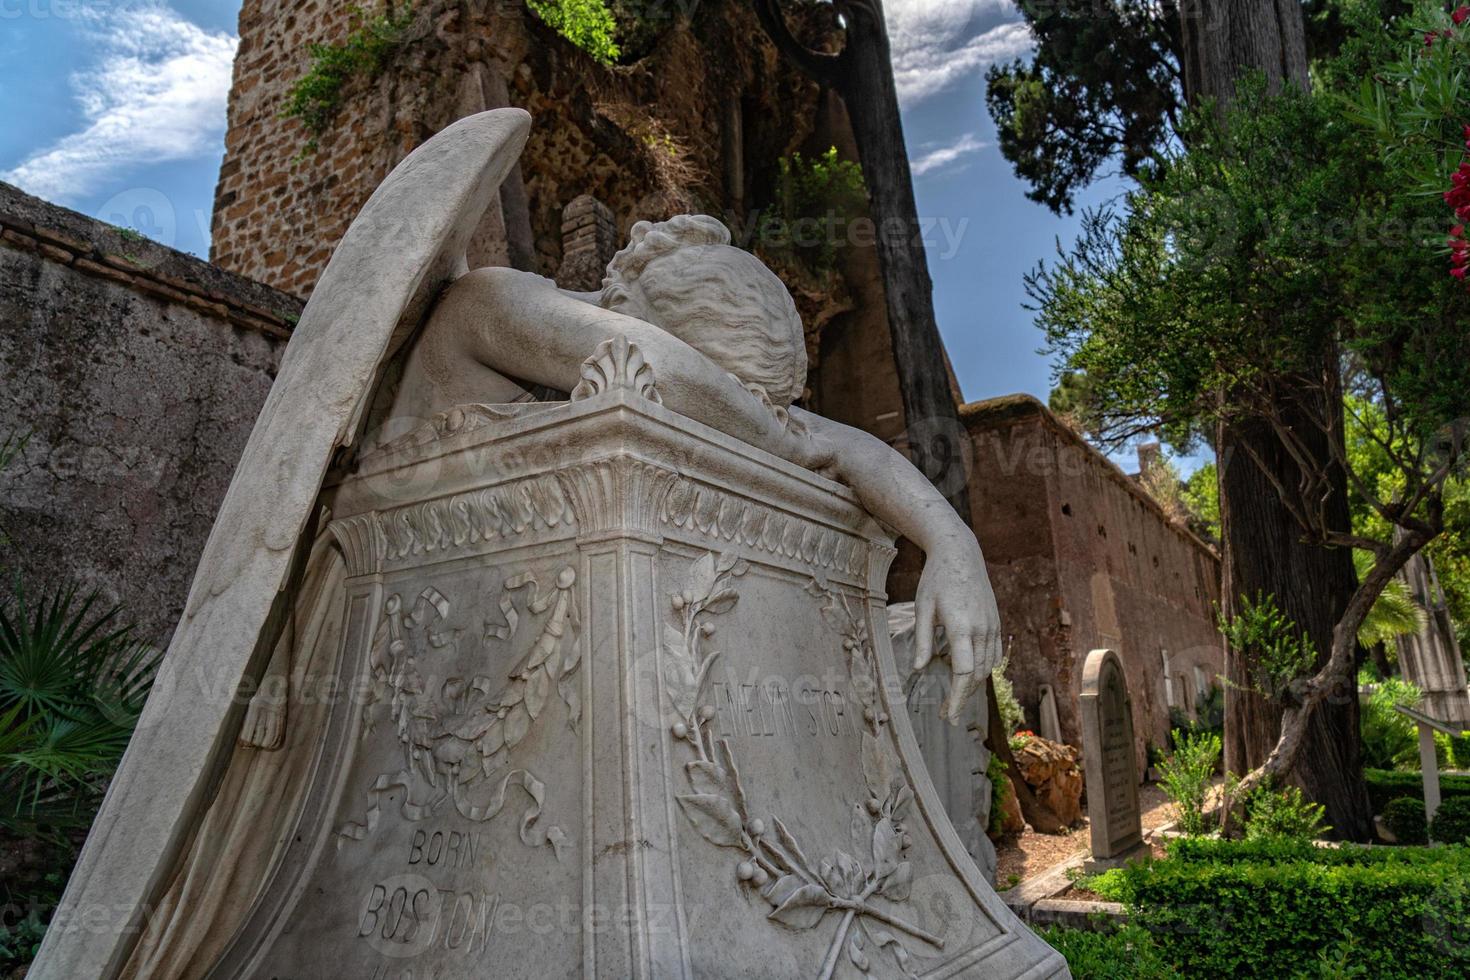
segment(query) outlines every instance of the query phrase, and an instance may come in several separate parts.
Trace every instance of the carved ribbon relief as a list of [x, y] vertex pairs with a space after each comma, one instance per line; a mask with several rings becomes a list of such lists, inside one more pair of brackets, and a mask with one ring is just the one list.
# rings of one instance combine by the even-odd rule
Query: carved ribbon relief
[[[569, 726], [575, 729], [581, 719], [581, 700], [576, 677], [581, 662], [574, 568], [562, 567], [550, 587], [544, 588], [529, 572], [505, 579], [497, 605], [500, 622], [485, 621], [478, 637], [448, 626], [450, 601], [431, 585], [407, 601], [399, 592], [387, 596], [370, 663], [371, 695], [363, 714], [362, 739], [367, 739], [383, 723], [391, 724], [404, 758], [401, 770], [378, 774], [368, 793], [370, 805], [361, 822], [347, 822], [338, 829], [338, 844], [365, 839], [375, 831], [382, 814], [381, 794], [402, 787], [401, 817], [415, 823], [451, 807], [462, 817], [481, 824], [503, 811], [509, 790], [519, 786], [533, 801], [521, 817], [520, 838], [529, 847], [551, 846], [559, 861], [569, 839], [558, 826], [539, 827], [546, 785], [526, 768], [510, 768], [510, 755], [543, 715], [554, 687], [566, 706]], [[501, 660], [489, 650], [491, 644], [516, 643], [523, 618], [540, 617], [540, 626], [503, 683], [485, 675], [444, 675], [442, 664], [459, 665], [461, 644], [475, 644], [478, 660]]]

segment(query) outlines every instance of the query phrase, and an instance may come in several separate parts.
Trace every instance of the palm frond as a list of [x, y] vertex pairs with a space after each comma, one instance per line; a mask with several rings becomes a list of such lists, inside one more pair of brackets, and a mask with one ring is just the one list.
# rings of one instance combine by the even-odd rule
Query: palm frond
[[144, 705], [162, 653], [133, 639], [130, 627], [115, 627], [117, 608], [99, 610], [96, 593], [80, 596], [75, 588], [65, 589], [32, 604], [17, 582], [13, 600], [0, 606], [0, 825], [18, 827], [46, 824], [60, 827], [88, 821], [122, 755]]
[[[1389, 581], [1370, 609], [1358, 631], [1359, 642], [1367, 648], [1380, 644], [1391, 645], [1397, 637], [1416, 634], [1427, 628], [1428, 614], [1414, 598], [1407, 584], [1401, 579], [1395, 578]], [[1354, 559], [1360, 580], [1371, 565], [1371, 556], [1361, 552], [1355, 552]]]

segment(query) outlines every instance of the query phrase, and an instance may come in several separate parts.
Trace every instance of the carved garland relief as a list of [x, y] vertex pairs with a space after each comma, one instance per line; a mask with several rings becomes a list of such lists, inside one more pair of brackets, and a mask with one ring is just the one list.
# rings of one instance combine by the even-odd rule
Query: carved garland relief
[[707, 554], [693, 563], [685, 589], [671, 597], [674, 624], [664, 624], [662, 642], [665, 653], [664, 688], [673, 715], [672, 738], [689, 746], [694, 757], [684, 765], [691, 791], [676, 797], [685, 816], [708, 843], [739, 852], [734, 877], [770, 905], [769, 920], [797, 931], [820, 928], [834, 912], [838, 923], [817, 976], [830, 979], [843, 955], [863, 973], [872, 968], [871, 956], [886, 952], [905, 976], [914, 976], [908, 938], [942, 949], [944, 940], [870, 901], [877, 895], [900, 906], [909, 900], [914, 870], [904, 854], [912, 842], [903, 825], [915, 796], [893, 752], [887, 731], [888, 719], [877, 697], [879, 674], [862, 607], [813, 580], [807, 590], [822, 601], [822, 617], [841, 632], [850, 681], [863, 706], [862, 764], [866, 804], [854, 804], [849, 827], [855, 856], [838, 847], [824, 859], [813, 861], [777, 815], [767, 821], [752, 814], [752, 805], [728, 739], [716, 740], [709, 726], [716, 712], [705, 696], [709, 671], [721, 651], [704, 649], [715, 628], [712, 618], [732, 610], [738, 602], [737, 580], [749, 571], [748, 563], [728, 554]]
[[[558, 826], [538, 827], [546, 786], [530, 770], [510, 767], [510, 751], [525, 739], [541, 716], [555, 687], [567, 708], [569, 726], [576, 730], [582, 709], [576, 676], [581, 662], [574, 568], [563, 567], [546, 589], [528, 572], [504, 580], [498, 604], [501, 622], [485, 621], [480, 636], [467, 638], [462, 630], [444, 628], [450, 612], [449, 600], [431, 585], [407, 602], [399, 592], [387, 596], [370, 666], [372, 687], [359, 738], [366, 739], [384, 722], [391, 724], [403, 753], [403, 769], [379, 774], [368, 791], [370, 805], [361, 821], [348, 821], [337, 830], [337, 845], [365, 839], [375, 831], [382, 813], [381, 795], [397, 787], [405, 790], [399, 813], [411, 823], [427, 819], [450, 805], [463, 818], [482, 824], [503, 811], [509, 789], [520, 787], [533, 801], [521, 818], [520, 839], [529, 847], [551, 846], [559, 861], [569, 840]], [[523, 615], [542, 616], [541, 627], [498, 689], [494, 679], [484, 675], [442, 677], [435, 664], [457, 662], [461, 643], [474, 643], [481, 659], [500, 659], [487, 652], [491, 643], [515, 643]], [[515, 595], [524, 591], [524, 614], [516, 608]]]

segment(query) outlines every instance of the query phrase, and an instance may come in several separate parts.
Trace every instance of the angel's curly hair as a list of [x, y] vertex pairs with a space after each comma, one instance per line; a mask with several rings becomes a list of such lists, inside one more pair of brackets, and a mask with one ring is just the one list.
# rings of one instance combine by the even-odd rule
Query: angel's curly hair
[[[629, 244], [614, 256], [607, 268], [598, 305], [655, 324], [690, 344], [752, 389], [764, 394], [777, 408], [788, 406], [800, 396], [806, 381], [806, 350], [801, 318], [784, 283], [755, 256], [730, 244], [730, 232], [718, 219], [703, 215], [682, 215], [660, 223], [638, 222], [632, 229]], [[661, 261], [677, 253], [681, 261], [673, 266]]]

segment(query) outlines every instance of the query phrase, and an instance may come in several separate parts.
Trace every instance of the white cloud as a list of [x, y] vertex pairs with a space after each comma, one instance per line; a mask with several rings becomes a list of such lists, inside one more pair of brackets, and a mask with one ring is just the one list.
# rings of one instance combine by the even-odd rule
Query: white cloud
[[116, 175], [138, 165], [196, 158], [216, 149], [223, 133], [237, 37], [205, 31], [162, 3], [152, 2], [85, 14], [85, 31], [100, 55], [95, 65], [73, 73], [70, 80], [86, 126], [35, 152], [0, 177], [42, 197], [63, 202], [94, 191]]
[[1030, 32], [1009, 0], [888, 0], [886, 11], [892, 49], [892, 58], [899, 96], [902, 103], [910, 105], [933, 95], [997, 62], [1006, 61], [1029, 52], [1033, 43]]
[[945, 168], [964, 157], [984, 149], [988, 144], [980, 140], [974, 132], [964, 134], [951, 144], [928, 150], [911, 161], [911, 170], [914, 177], [919, 177]]

